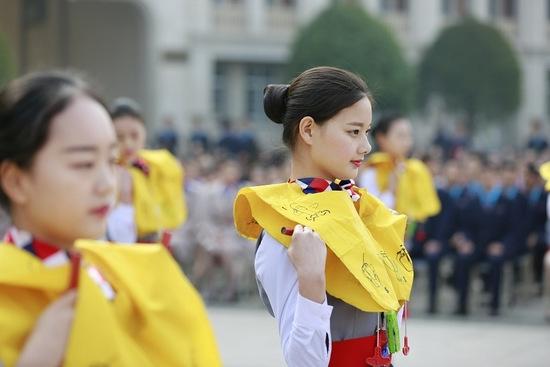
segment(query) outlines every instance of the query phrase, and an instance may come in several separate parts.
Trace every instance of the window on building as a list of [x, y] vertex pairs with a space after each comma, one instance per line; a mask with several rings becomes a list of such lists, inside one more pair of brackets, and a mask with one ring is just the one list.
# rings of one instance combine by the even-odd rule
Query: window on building
[[444, 15], [449, 16], [452, 14], [452, 0], [442, 0], [441, 3], [441, 10]]
[[496, 18], [498, 15], [499, 14], [498, 9], [498, 0], [490, 0], [489, 5], [489, 13], [491, 17], [492, 18]]
[[409, 1], [407, 0], [379, 0], [381, 1], [380, 6], [382, 13], [405, 13], [408, 11], [409, 7]]
[[517, 0], [490, 0], [489, 5], [489, 13], [492, 18], [499, 18], [497, 17], [513, 19], [517, 17]]
[[23, 18], [26, 25], [35, 25], [44, 22], [48, 16], [48, 3], [44, 0], [24, 0], [23, 7], [22, 6], [23, 14]]
[[218, 62], [215, 67], [214, 84], [213, 96], [214, 106], [215, 111], [218, 116], [227, 116], [228, 112], [228, 108], [227, 97], [228, 99], [227, 90], [228, 86], [227, 79], [227, 64]]
[[396, 10], [399, 12], [403, 13], [408, 11], [408, 1], [406, 0], [397, 0], [396, 5]]
[[239, 4], [243, 3], [243, 0], [211, 0], [215, 5], [232, 4]]
[[296, 4], [296, 0], [265, 0], [268, 5], [271, 6], [294, 7]]
[[515, 0], [503, 0], [502, 3], [502, 15], [507, 18], [515, 18], [517, 14], [517, 1]]
[[470, 0], [442, 0], [441, 4], [442, 12], [445, 16], [450, 17], [462, 17], [467, 15], [470, 13], [471, 5]]
[[381, 0], [380, 7], [380, 8], [383, 13], [387, 13], [391, 12], [391, 0]]

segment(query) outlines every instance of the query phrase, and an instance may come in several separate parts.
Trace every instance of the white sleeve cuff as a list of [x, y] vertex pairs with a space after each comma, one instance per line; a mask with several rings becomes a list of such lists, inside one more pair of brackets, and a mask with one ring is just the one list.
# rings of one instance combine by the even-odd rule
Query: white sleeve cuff
[[325, 332], [330, 332], [330, 319], [333, 307], [327, 304], [326, 297], [322, 304], [310, 300], [302, 296], [298, 293], [294, 322], [297, 326], [313, 330], [319, 330]]

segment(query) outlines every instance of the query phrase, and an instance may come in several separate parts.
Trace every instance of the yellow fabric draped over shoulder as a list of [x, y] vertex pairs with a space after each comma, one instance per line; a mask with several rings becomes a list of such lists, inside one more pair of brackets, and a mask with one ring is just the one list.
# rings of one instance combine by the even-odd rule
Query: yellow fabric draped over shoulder
[[138, 235], [141, 236], [156, 232], [163, 229], [174, 229], [180, 226], [185, 220], [187, 216], [183, 187], [184, 172], [180, 163], [171, 153], [165, 150], [142, 150], [138, 155], [146, 161], [149, 169], [149, 174], [145, 175], [142, 171], [136, 168], [130, 168], [133, 184], [133, 199]]
[[548, 162], [546, 162], [540, 166], [539, 171], [540, 174], [542, 178], [546, 181], [545, 188], [546, 191], [550, 191], [550, 161]]
[[[429, 217], [437, 214], [441, 211], [441, 206], [433, 180], [433, 178], [427, 167], [422, 161], [415, 159], [407, 159], [405, 163], [405, 168], [398, 180], [397, 187], [395, 195], [396, 199], [396, 210], [401, 213], [406, 214], [410, 219], [421, 222], [425, 220]], [[367, 162], [367, 166], [376, 169], [376, 177], [379, 190], [383, 192], [388, 189], [390, 176], [395, 167], [395, 165], [389, 155], [385, 153], [374, 153], [369, 158]]]
[[[63, 366], [220, 366], [221, 362], [211, 327], [201, 298], [163, 247], [159, 245], [118, 246], [92, 241], [77, 241], [76, 246], [82, 255], [82, 263], [74, 318], [64, 360]], [[40, 315], [49, 304], [60, 296], [67, 289], [70, 271], [69, 265], [47, 267], [29, 253], [10, 245], [0, 245], [0, 363], [7, 367], [15, 365], [22, 347]], [[88, 275], [90, 265], [97, 269], [117, 293], [114, 300], [108, 300], [99, 287]]]
[[328, 293], [366, 312], [398, 310], [401, 304], [409, 299], [413, 280], [412, 262], [403, 244], [406, 224], [406, 217], [386, 208], [384, 204], [362, 189], [358, 189], [361, 196], [357, 208], [346, 191], [332, 191], [305, 195], [297, 184], [279, 184], [245, 188], [240, 190], [235, 201], [234, 210], [235, 223], [237, 230], [242, 236], [252, 239], [257, 239], [263, 229], [278, 241], [288, 247], [292, 238], [281, 233], [281, 226], [291, 227], [300, 224], [313, 228], [327, 244], [326, 285]]

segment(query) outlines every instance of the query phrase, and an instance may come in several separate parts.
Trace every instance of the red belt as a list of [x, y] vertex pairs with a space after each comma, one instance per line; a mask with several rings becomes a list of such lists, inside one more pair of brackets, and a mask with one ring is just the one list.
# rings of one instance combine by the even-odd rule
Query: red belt
[[[332, 349], [331, 358], [329, 363], [329, 367], [368, 367], [372, 366], [366, 362], [367, 358], [373, 357], [375, 353], [375, 349], [377, 345], [377, 338], [375, 334], [371, 336], [332, 342]], [[386, 333], [381, 330], [379, 345], [382, 346], [386, 345], [387, 341]]]

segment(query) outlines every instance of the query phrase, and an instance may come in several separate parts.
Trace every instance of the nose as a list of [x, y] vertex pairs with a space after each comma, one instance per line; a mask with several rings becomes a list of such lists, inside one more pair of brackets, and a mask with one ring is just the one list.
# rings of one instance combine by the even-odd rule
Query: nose
[[367, 155], [372, 149], [368, 136], [365, 135], [361, 140], [360, 145], [359, 143], [358, 150], [359, 154], [363, 155]]
[[96, 193], [103, 197], [107, 197], [114, 194], [116, 187], [116, 176], [114, 168], [109, 162], [105, 162], [107, 163], [102, 164], [98, 174], [95, 187]]

